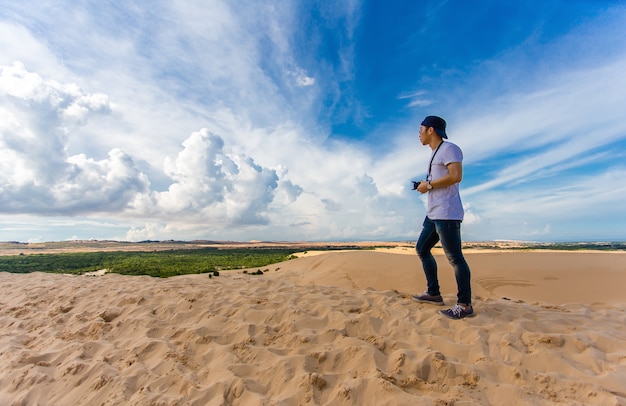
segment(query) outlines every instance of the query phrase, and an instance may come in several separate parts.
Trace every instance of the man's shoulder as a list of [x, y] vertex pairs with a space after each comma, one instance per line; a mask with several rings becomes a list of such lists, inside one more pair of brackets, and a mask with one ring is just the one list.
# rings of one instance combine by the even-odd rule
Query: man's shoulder
[[442, 148], [443, 149], [448, 153], [457, 154], [462, 154], [462, 152], [461, 148], [457, 145], [451, 142], [447, 141], [443, 143]]
[[454, 149], [459, 149], [460, 151], [460, 147], [454, 143], [449, 141], [445, 141], [442, 145], [442, 147], [445, 147], [449, 149], [451, 148]]
[[463, 162], [463, 153], [459, 146], [453, 143], [445, 141], [442, 146], [441, 161], [446, 165], [453, 162]]

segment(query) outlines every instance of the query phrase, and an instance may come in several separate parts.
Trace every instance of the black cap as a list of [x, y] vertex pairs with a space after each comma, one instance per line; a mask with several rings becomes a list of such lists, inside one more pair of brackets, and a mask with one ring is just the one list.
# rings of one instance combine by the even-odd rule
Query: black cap
[[445, 139], [449, 138], [446, 133], [446, 122], [443, 118], [436, 116], [428, 116], [422, 121], [421, 125], [428, 127], [432, 127], [438, 135]]

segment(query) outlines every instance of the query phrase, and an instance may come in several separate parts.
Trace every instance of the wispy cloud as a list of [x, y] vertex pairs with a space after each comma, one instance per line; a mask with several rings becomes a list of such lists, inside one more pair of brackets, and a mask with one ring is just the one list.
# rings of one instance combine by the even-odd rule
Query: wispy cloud
[[399, 96], [398, 99], [410, 99], [406, 107], [425, 107], [430, 105], [434, 103], [434, 101], [426, 96], [427, 91], [419, 91], [414, 93]]

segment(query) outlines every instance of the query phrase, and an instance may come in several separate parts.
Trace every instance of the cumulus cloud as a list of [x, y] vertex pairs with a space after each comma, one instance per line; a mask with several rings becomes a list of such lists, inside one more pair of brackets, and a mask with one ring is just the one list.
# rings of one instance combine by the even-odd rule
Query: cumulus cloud
[[[303, 189], [287, 179], [279, 180], [276, 170], [260, 166], [250, 156], [226, 152], [223, 138], [205, 129], [193, 133], [183, 142], [181, 151], [174, 157], [167, 157], [163, 165], [163, 172], [172, 181], [166, 192], [151, 191], [148, 177], [138, 169], [132, 157], [118, 148], [111, 149], [107, 158], [98, 160], [83, 154], [67, 155], [69, 132], [76, 131], [93, 115], [106, 115], [112, 110], [106, 95], [85, 93], [76, 85], [58, 83], [26, 70], [21, 62], [9, 67], [2, 67], [0, 73], [0, 96], [3, 102], [0, 111], [0, 166], [2, 173], [0, 180], [0, 209], [5, 213], [59, 214], [72, 215], [101, 212], [116, 213], [127, 212], [139, 217], [162, 216], [166, 218], [186, 218], [218, 223], [221, 227], [236, 225], [267, 224], [267, 210], [278, 192], [280, 204], [288, 204], [296, 200]], [[281, 173], [286, 174], [289, 170], [281, 168]]]
[[82, 154], [70, 156], [66, 152], [68, 132], [85, 122], [91, 114], [108, 114], [111, 108], [105, 95], [84, 93], [75, 85], [46, 80], [36, 73], [28, 72], [20, 62], [11, 66], [0, 67], [0, 118], [0, 169], [0, 210], [6, 213], [71, 214], [118, 211], [126, 207], [135, 197], [136, 193], [146, 193], [149, 183], [145, 175], [138, 170], [132, 158], [119, 149], [110, 150], [107, 158], [99, 160], [89, 158]]
[[0, 95], [12, 99], [16, 99], [29, 104], [54, 111], [62, 119], [83, 123], [89, 113], [110, 112], [109, 98], [103, 94], [85, 94], [76, 84], [62, 84], [53, 80], [44, 80], [39, 74], [27, 71], [23, 63], [15, 61], [12, 66], [6, 66], [0, 67]]
[[158, 210], [170, 215], [175, 214], [181, 215], [190, 214], [225, 225], [267, 224], [266, 212], [269, 204], [273, 201], [278, 184], [278, 177], [275, 170], [263, 167], [255, 163], [253, 159], [244, 155], [232, 155], [225, 152], [223, 139], [205, 129], [192, 134], [183, 144], [183, 149], [175, 159], [169, 157], [165, 162], [165, 173], [175, 181], [166, 192], [154, 192], [154, 199]]

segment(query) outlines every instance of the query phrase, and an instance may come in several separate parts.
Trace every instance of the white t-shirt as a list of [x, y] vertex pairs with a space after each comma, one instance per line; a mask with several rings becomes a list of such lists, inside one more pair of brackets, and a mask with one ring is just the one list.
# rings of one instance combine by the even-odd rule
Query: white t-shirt
[[[427, 217], [432, 220], [463, 220], [464, 212], [459, 192], [459, 182], [450, 186], [443, 188], [433, 188], [428, 193], [428, 200]], [[446, 140], [440, 147], [435, 156], [432, 163], [431, 176], [430, 180], [433, 181], [448, 174], [448, 170], [447, 165], [454, 162], [462, 162], [463, 156], [461, 149], [456, 145]]]

